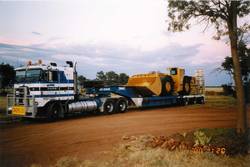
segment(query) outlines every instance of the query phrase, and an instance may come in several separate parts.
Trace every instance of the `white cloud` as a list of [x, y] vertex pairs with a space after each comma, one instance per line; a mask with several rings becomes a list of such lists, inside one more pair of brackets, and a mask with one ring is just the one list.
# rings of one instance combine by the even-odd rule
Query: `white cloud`
[[[0, 21], [5, 23], [1, 25], [0, 38], [0, 43], [9, 45], [0, 45], [0, 52], [1, 60], [6, 62], [10, 61], [16, 63], [17, 58], [22, 62], [26, 61], [30, 59], [36, 60], [41, 58], [47, 61], [57, 61], [61, 62], [70, 59], [79, 61], [79, 71], [90, 78], [94, 78], [96, 72], [102, 70], [106, 71], [113, 70], [119, 72], [126, 72], [131, 74], [156, 70], [164, 71], [167, 66], [180, 66], [192, 69], [195, 67], [201, 67], [210, 68], [218, 66], [225, 56], [229, 55], [229, 48], [222, 41], [215, 41], [211, 39], [212, 31], [202, 33], [203, 28], [199, 26], [195, 26], [189, 31], [178, 33], [172, 33], [167, 31], [167, 5], [165, 0], [84, 0], [80, 1], [72, 1], [26, 2], [11, 3], [5, 2], [1, 3], [0, 10]], [[35, 35], [31, 32], [38, 32], [43, 35]]]

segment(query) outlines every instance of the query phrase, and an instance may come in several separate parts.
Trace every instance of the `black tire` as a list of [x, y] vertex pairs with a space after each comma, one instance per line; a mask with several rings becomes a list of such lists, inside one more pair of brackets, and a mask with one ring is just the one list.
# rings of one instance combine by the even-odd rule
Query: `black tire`
[[198, 104], [198, 101], [197, 100], [199, 99], [195, 98], [193, 100], [193, 104]]
[[116, 111], [119, 113], [123, 113], [127, 110], [128, 104], [126, 99], [122, 98], [121, 98], [117, 100], [116, 105]]
[[115, 102], [112, 100], [110, 99], [105, 102], [103, 108], [104, 106], [104, 110], [103, 113], [106, 114], [113, 114], [115, 111]]
[[183, 106], [185, 106], [189, 104], [189, 100], [186, 98], [184, 98], [183, 101]]
[[161, 79], [162, 87], [162, 91], [160, 95], [160, 96], [173, 95], [174, 88], [174, 84], [173, 80], [171, 76], [167, 76]]
[[187, 76], [184, 76], [183, 81], [183, 93], [181, 94], [185, 95], [189, 95], [191, 91], [191, 77]]
[[197, 100], [197, 104], [205, 104], [205, 101], [203, 97], [202, 98], [198, 98]]
[[59, 113], [61, 112], [60, 109], [60, 105], [56, 103], [52, 103], [48, 108], [47, 115], [47, 120], [50, 121], [54, 121], [58, 119], [59, 117]]
[[203, 98], [201, 98], [201, 104], [205, 104], [205, 99]]

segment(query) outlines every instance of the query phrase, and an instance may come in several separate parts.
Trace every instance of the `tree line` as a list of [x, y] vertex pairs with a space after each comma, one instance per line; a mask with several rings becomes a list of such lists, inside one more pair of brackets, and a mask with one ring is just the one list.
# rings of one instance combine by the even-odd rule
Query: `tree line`
[[[101, 71], [97, 72], [95, 81], [101, 81], [105, 84], [104, 85], [108, 86], [119, 85], [125, 85], [127, 83], [129, 76], [125, 73], [117, 73], [113, 71], [103, 72], [105, 71]], [[88, 79], [82, 75], [81, 75], [79, 76], [78, 77], [78, 81], [80, 85], [84, 85], [84, 82], [89, 81], [91, 81]]]
[[0, 87], [1, 89], [9, 87], [12, 84], [10, 83], [14, 83], [15, 79], [15, 74], [14, 67], [9, 64], [7, 64], [1, 63], [0, 66]]

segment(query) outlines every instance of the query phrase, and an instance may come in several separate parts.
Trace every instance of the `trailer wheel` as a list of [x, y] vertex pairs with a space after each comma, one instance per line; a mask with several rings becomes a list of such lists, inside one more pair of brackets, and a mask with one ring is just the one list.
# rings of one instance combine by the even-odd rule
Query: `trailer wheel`
[[195, 98], [194, 97], [193, 104], [198, 104], [198, 100], [199, 99]]
[[116, 102], [116, 108], [117, 112], [122, 113], [124, 113], [127, 109], [128, 105], [126, 99], [121, 98], [117, 100], [119, 101]]
[[115, 108], [114, 101], [110, 99], [111, 100], [108, 100], [105, 102], [103, 108], [104, 106], [104, 114], [113, 114], [115, 110]]
[[197, 100], [197, 104], [205, 104], [204, 98], [200, 98], [198, 99]]
[[190, 98], [189, 100], [189, 104], [196, 104], [195, 98]]
[[182, 105], [185, 106], [189, 104], [189, 100], [187, 98], [183, 98], [182, 101]]

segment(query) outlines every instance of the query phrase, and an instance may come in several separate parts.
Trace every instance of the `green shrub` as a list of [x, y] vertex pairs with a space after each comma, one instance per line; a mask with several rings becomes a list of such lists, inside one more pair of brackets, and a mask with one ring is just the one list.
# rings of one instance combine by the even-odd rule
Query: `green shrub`
[[209, 137], [204, 133], [206, 132], [200, 131], [195, 131], [194, 133], [195, 139], [194, 143], [195, 141], [195, 146], [202, 145], [203, 146], [209, 144], [212, 138], [211, 136]]

